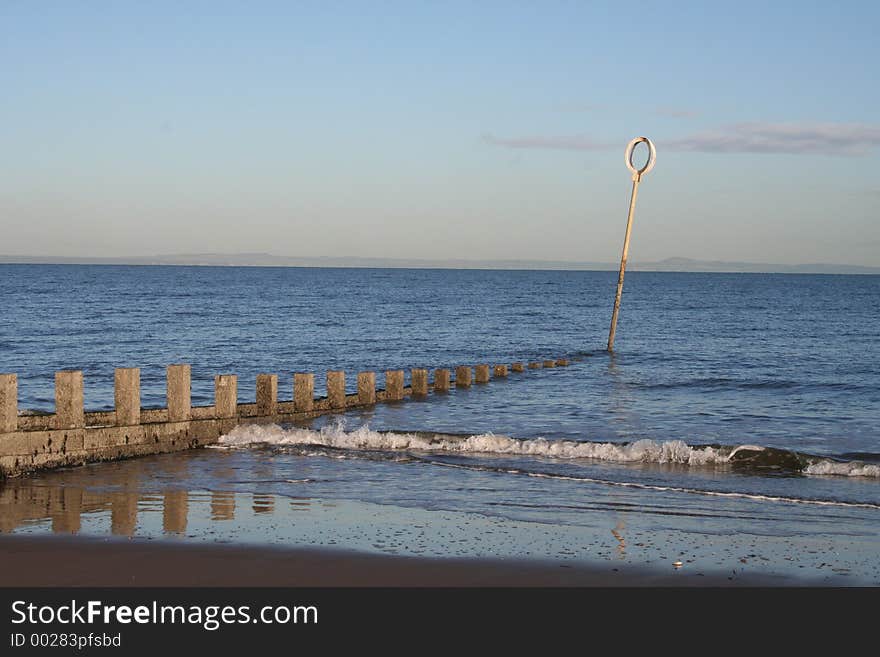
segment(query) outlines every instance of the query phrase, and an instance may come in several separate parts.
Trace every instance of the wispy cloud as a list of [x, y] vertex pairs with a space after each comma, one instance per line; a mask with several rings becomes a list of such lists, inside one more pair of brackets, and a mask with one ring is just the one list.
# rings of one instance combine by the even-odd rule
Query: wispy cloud
[[[859, 156], [868, 155], [880, 146], [880, 124], [832, 123], [756, 123], [733, 124], [714, 130], [697, 133], [684, 137], [657, 141], [659, 148], [669, 151], [716, 153], [804, 154]], [[529, 136], [504, 138], [486, 134], [483, 139], [488, 143], [506, 148], [594, 151], [618, 148], [620, 144], [581, 135], [567, 136]]]
[[664, 144], [666, 148], [672, 150], [697, 152], [815, 154], [856, 156], [868, 154], [880, 145], [880, 126], [869, 124], [804, 123], [740, 123], [718, 130], [699, 133], [679, 139], [670, 140]]

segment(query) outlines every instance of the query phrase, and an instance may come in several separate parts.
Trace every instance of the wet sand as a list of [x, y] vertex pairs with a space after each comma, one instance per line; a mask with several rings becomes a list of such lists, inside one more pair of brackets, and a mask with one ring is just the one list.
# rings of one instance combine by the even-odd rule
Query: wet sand
[[[877, 533], [864, 528], [866, 513], [818, 513], [813, 507], [714, 499], [692, 506], [689, 514], [670, 506], [671, 501], [598, 490], [584, 491], [571, 507], [521, 504], [529, 500], [493, 473], [470, 475], [465, 492], [425, 509], [419, 486], [436, 484], [437, 472], [420, 481], [418, 467], [406, 469], [407, 487], [394, 478], [394, 464], [320, 458], [288, 458], [266, 450], [196, 450], [186, 453], [99, 464], [7, 480], [0, 485], [0, 586], [726, 586], [755, 585], [878, 586]], [[468, 505], [470, 494], [499, 504]], [[383, 503], [350, 498], [356, 495], [378, 497]], [[312, 489], [328, 497], [310, 496]]]
[[737, 576], [672, 572], [668, 574], [621, 564], [604, 567], [530, 559], [432, 558], [361, 553], [337, 549], [282, 548], [261, 546], [199, 544], [132, 539], [44, 536], [8, 536], [0, 538], [0, 587], [68, 587], [89, 586], [112, 587], [233, 587], [244, 586], [267, 587], [624, 587], [667, 586], [770, 586], [803, 585], [810, 582], [779, 577], [744, 574]]

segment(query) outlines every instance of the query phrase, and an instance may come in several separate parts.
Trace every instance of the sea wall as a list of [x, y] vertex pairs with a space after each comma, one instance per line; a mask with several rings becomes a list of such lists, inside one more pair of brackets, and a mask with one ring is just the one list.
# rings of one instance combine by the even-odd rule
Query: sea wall
[[191, 366], [183, 364], [169, 365], [166, 371], [166, 407], [159, 409], [141, 408], [140, 368], [121, 368], [114, 370], [115, 408], [111, 411], [87, 412], [84, 407], [84, 379], [81, 371], [62, 371], [55, 374], [55, 414], [19, 414], [17, 375], [0, 373], [0, 476], [14, 476], [37, 470], [197, 448], [213, 443], [237, 425], [245, 423], [289, 423], [379, 403], [394, 402], [481, 384], [533, 369], [569, 365], [567, 358], [524, 363], [466, 366], [453, 368], [415, 369], [410, 370], [410, 385], [405, 385], [405, 370], [389, 370], [384, 373], [384, 388], [376, 389], [376, 372], [357, 373], [357, 393], [347, 394], [345, 371], [329, 371], [326, 375], [326, 396], [315, 398], [313, 373], [293, 374], [291, 399], [280, 400], [278, 374], [258, 374], [255, 403], [238, 403], [237, 376], [233, 374], [215, 375], [215, 403], [210, 406], [191, 406]]

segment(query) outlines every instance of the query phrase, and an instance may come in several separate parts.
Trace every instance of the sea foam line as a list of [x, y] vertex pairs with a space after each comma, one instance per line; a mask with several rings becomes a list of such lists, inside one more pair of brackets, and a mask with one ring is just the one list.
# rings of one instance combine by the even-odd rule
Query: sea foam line
[[240, 425], [219, 440], [220, 444], [229, 447], [257, 444], [283, 445], [318, 445], [332, 448], [357, 450], [366, 449], [391, 451], [406, 450], [549, 457], [563, 459], [579, 459], [588, 458], [621, 462], [643, 462], [699, 465], [728, 462], [728, 455], [712, 447], [692, 448], [682, 441], [665, 441], [641, 440], [630, 444], [594, 443], [563, 440], [533, 439], [519, 439], [490, 433], [466, 436], [388, 432], [377, 432], [366, 426], [347, 431], [342, 426], [328, 425], [318, 431], [297, 428], [283, 429], [275, 425]]
[[[509, 474], [525, 475], [530, 477], [572, 481], [635, 489], [709, 496], [717, 497], [799, 504], [809, 504], [813, 505], [880, 510], [880, 504], [802, 498], [740, 492], [718, 491], [680, 487], [617, 481], [604, 479], [528, 471], [515, 469], [506, 469], [503, 471]], [[492, 469], [483, 467], [430, 461], [434, 465], [459, 469], [492, 471]]]
[[[377, 432], [365, 425], [353, 430], [346, 430], [342, 424], [324, 426], [320, 431], [298, 428], [284, 429], [276, 425], [240, 425], [218, 440], [221, 447], [243, 447], [251, 445], [302, 446], [314, 445], [346, 450], [417, 451], [545, 457], [559, 459], [589, 459], [625, 463], [678, 464], [700, 466], [730, 464], [739, 452], [761, 452], [767, 449], [753, 444], [734, 447], [690, 446], [682, 440], [660, 441], [645, 439], [626, 444], [583, 442], [567, 440], [521, 439], [488, 433], [467, 436], [427, 433]], [[858, 461], [838, 462], [816, 457], [802, 470], [804, 474], [870, 477], [880, 478], [880, 465], [863, 463]]]

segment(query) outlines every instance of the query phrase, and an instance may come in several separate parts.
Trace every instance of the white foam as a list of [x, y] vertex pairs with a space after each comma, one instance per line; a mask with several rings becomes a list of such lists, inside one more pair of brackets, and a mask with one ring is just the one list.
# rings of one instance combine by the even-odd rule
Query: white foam
[[542, 438], [523, 440], [489, 433], [464, 437], [444, 435], [431, 435], [374, 431], [365, 426], [349, 431], [338, 425], [328, 426], [319, 431], [304, 429], [283, 429], [276, 425], [240, 425], [219, 440], [221, 445], [232, 447], [255, 444], [288, 445], [317, 445], [335, 448], [361, 450], [365, 449], [391, 451], [404, 450], [548, 457], [562, 459], [577, 459], [586, 458], [620, 462], [666, 463], [701, 465], [727, 462], [727, 456], [721, 451], [711, 447], [692, 448], [681, 440], [667, 441], [640, 440], [630, 444], [596, 443], [546, 439]]
[[821, 460], [807, 466], [804, 470], [804, 474], [868, 477], [880, 478], [880, 465], [863, 463], [858, 461], [846, 462], [837, 462], [825, 460]]
[[[343, 424], [326, 425], [320, 431], [298, 428], [285, 429], [275, 425], [239, 425], [218, 441], [221, 447], [242, 447], [250, 445], [265, 444], [282, 446], [315, 445], [349, 450], [412, 451], [530, 456], [560, 459], [593, 459], [613, 462], [671, 464], [702, 466], [728, 463], [733, 455], [742, 450], [759, 451], [767, 449], [756, 445], [743, 445], [735, 448], [693, 447], [680, 440], [660, 441], [645, 439], [626, 444], [583, 442], [540, 438], [524, 440], [490, 433], [466, 436], [373, 431], [366, 425], [348, 431]], [[858, 462], [835, 462], [822, 459], [811, 464], [804, 470], [804, 474], [870, 477], [880, 478], [880, 466]]]

